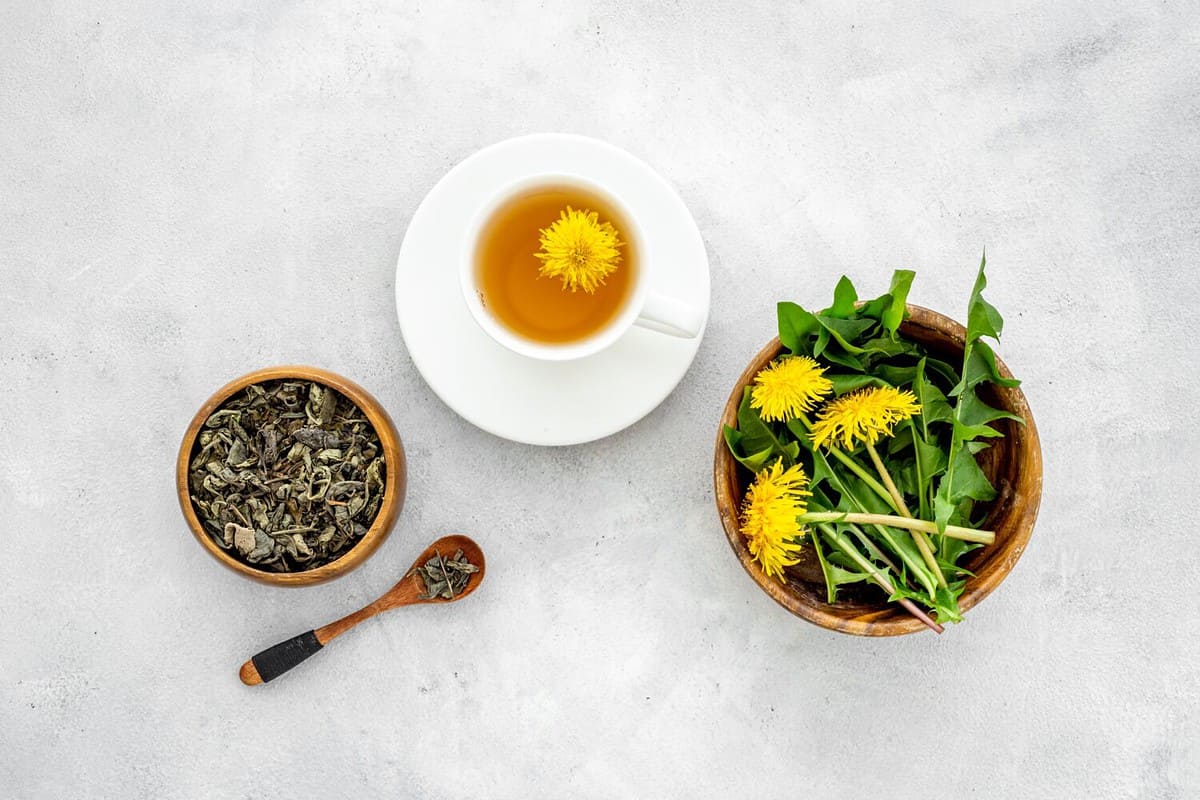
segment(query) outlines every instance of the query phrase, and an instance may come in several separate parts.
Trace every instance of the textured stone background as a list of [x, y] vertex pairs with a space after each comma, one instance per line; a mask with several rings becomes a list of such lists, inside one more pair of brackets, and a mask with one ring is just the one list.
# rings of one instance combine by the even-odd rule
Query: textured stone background
[[[537, 3], [234, 2], [50, 3], [6, 1], [0, 31], [0, 792], [5, 797], [580, 797], [896, 796], [1183, 798], [1200, 796], [1200, 695], [1194, 633], [1200, 621], [1196, 479], [1200, 197], [1200, 11], [1194, 3]], [[1044, 508], [1030, 548], [1006, 585], [946, 635], [870, 641], [830, 634], [792, 618], [748, 581], [724, 542], [713, 508], [709, 469], [715, 419], [733, 378], [771, 332], [776, 299], [822, 304], [843, 271], [873, 294], [896, 266], [919, 270], [913, 301], [961, 315], [982, 246], [988, 246], [992, 300], [1009, 318], [1001, 354], [1022, 378], [1042, 433], [1046, 462]], [[714, 309], [694, 368], [664, 405], [632, 429], [592, 445], [556, 450], [517, 446], [472, 429], [430, 394], [403, 350], [391, 296], [394, 264], [407, 221], [437, 177], [481, 145], [542, 129], [580, 132], [613, 141], [656, 166], [692, 207], [711, 255]], [[335, 583], [295, 592], [257, 586], [218, 567], [189, 537], [173, 497], [172, 466], [184, 425], [213, 388], [248, 369], [295, 360], [325, 366], [361, 381], [393, 412], [412, 458], [409, 501], [395, 534], [363, 569]], [[284, 680], [250, 691], [234, 673], [250, 652], [363, 604], [391, 584], [428, 539], [458, 529], [477, 535], [491, 558], [484, 592], [450, 611], [416, 608], [369, 623]]]

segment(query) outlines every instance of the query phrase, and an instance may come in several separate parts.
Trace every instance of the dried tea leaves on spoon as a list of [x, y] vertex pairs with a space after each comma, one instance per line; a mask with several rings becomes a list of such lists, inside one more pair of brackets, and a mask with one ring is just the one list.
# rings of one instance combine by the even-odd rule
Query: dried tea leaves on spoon
[[425, 591], [419, 599], [432, 599], [438, 597], [445, 599], [453, 599], [464, 591], [470, 579], [470, 575], [478, 572], [479, 568], [466, 559], [462, 549], [458, 549], [450, 560], [438, 552], [423, 565], [415, 569], [423, 584]]

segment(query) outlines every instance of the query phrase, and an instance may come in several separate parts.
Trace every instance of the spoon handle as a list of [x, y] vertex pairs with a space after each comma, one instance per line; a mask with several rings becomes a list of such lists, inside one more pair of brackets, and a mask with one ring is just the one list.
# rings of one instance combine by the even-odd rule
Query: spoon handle
[[255, 685], [270, 681], [296, 666], [323, 648], [323, 644], [316, 635], [315, 631], [311, 630], [266, 649], [255, 655], [241, 666], [239, 675], [245, 685]]
[[323, 648], [329, 641], [385, 608], [379, 600], [370, 605], [321, 628], [309, 631], [273, 646], [257, 654], [243, 664], [238, 675], [246, 685], [256, 685], [267, 682], [290, 670]]

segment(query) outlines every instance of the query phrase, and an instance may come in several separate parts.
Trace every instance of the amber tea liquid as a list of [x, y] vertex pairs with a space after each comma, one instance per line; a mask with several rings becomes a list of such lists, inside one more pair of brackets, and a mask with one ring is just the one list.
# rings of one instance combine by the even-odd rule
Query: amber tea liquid
[[[621, 313], [632, 291], [638, 262], [635, 243], [630, 238], [630, 228], [616, 209], [603, 198], [580, 188], [547, 186], [530, 189], [516, 195], [498, 208], [483, 226], [475, 253], [476, 282], [484, 308], [501, 324], [517, 335], [539, 343], [562, 344], [583, 340], [603, 329]], [[541, 276], [539, 270], [541, 263], [534, 255], [540, 250], [540, 230], [553, 224], [568, 206], [574, 209], [596, 211], [600, 222], [611, 222], [623, 243], [620, 265], [594, 293], [564, 289], [561, 279]]]

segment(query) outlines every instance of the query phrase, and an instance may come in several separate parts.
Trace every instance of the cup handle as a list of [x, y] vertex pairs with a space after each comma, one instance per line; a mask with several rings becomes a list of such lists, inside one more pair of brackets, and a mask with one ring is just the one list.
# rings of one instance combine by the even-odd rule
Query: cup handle
[[652, 292], [646, 295], [642, 311], [633, 323], [638, 326], [680, 338], [696, 338], [704, 324], [704, 313], [674, 298]]

